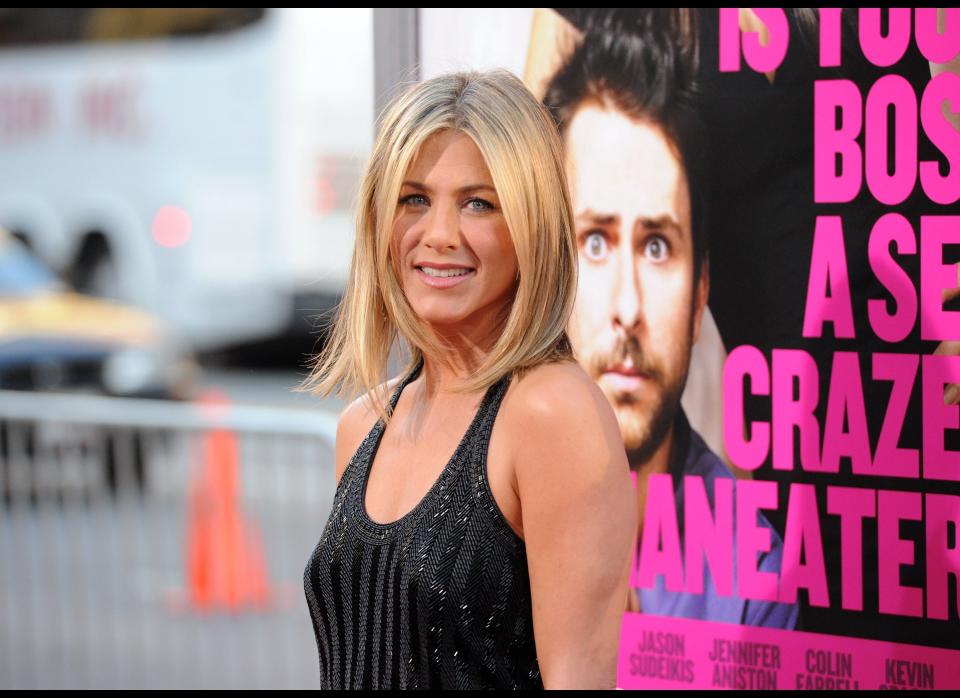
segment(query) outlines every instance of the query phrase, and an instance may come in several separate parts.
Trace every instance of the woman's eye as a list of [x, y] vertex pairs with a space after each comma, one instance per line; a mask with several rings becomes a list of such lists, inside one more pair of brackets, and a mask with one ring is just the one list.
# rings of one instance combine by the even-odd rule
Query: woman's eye
[[[474, 211], [484, 211], [493, 210], [494, 206], [490, 203], [482, 199], [476, 198], [472, 198], [466, 202], [469, 208]], [[476, 206], [473, 204], [477, 204]]]
[[406, 205], [419, 205], [426, 202], [426, 197], [420, 194], [412, 194], [401, 198], [400, 203]]
[[598, 261], [602, 259], [606, 256], [608, 247], [606, 238], [600, 232], [591, 232], [585, 237], [584, 246], [586, 255], [590, 260]]
[[654, 236], [647, 241], [645, 245], [645, 255], [654, 262], [664, 261], [667, 257], [669, 252], [667, 243], [664, 239], [658, 236]]

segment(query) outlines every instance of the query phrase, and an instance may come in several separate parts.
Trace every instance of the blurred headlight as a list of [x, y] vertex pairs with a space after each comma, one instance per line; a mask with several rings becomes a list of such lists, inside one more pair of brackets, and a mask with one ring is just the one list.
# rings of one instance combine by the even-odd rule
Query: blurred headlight
[[108, 392], [117, 395], [125, 395], [145, 392], [164, 384], [165, 363], [157, 353], [140, 349], [127, 349], [112, 355], [104, 362], [102, 377], [104, 386]]

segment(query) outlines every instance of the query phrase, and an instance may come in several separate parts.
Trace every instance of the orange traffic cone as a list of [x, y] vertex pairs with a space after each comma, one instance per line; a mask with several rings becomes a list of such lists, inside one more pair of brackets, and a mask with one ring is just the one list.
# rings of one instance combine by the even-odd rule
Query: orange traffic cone
[[[188, 518], [186, 552], [187, 602], [194, 610], [207, 611], [215, 608], [235, 611], [252, 606], [262, 608], [269, 606], [274, 598], [265, 564], [260, 536], [254, 521], [244, 515], [239, 500], [239, 458], [236, 435], [228, 430], [217, 428], [205, 434], [201, 461], [195, 464], [188, 494]], [[220, 394], [206, 393], [200, 400], [203, 409], [221, 409], [226, 406], [226, 399]]]

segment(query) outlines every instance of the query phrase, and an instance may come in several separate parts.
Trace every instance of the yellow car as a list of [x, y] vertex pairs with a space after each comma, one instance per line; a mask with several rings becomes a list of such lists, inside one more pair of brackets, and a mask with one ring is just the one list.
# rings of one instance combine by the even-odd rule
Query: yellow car
[[0, 389], [101, 393], [108, 395], [165, 398], [184, 400], [193, 398], [199, 373], [192, 354], [183, 343], [176, 340], [155, 318], [140, 310], [114, 301], [87, 296], [70, 291], [25, 245], [0, 228]]

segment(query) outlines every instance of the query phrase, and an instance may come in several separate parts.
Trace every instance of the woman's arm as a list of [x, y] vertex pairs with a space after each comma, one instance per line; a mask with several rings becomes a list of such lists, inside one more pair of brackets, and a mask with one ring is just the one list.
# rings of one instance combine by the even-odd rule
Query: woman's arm
[[527, 551], [532, 596], [535, 639], [541, 671], [546, 688], [614, 688], [620, 627], [627, 597], [630, 555], [637, 528], [636, 508], [626, 457], [616, 417], [602, 392], [578, 364], [553, 364], [536, 369], [518, 383], [511, 428], [516, 446], [514, 467], [522, 514], [522, 529]]

